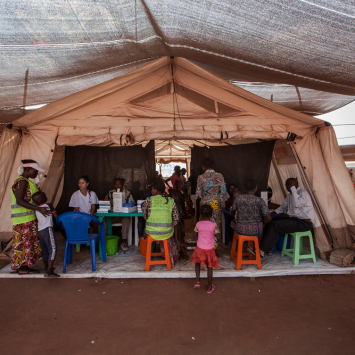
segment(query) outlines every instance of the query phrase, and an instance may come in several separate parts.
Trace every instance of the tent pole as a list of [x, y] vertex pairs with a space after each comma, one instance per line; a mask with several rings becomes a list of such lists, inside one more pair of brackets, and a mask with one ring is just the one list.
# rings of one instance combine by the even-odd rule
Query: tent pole
[[295, 86], [296, 91], [298, 96], [300, 107], [303, 111], [303, 106], [300, 92], [298, 86]]
[[321, 220], [321, 225], [326, 237], [333, 248], [334, 248], [333, 243], [333, 239], [327, 223], [326, 219], [321, 210], [320, 205], [316, 197], [306, 174], [296, 151], [293, 145], [289, 142], [291, 149], [296, 160], [297, 165], [299, 169], [304, 185], [306, 188], [308, 193], [309, 193], [312, 200], [313, 204], [316, 209], [319, 216]]
[[215, 113], [218, 114], [219, 114], [218, 102], [215, 100], [214, 99], [215, 109]]
[[28, 79], [29, 73], [29, 69], [26, 70], [25, 79], [24, 93], [23, 104], [23, 114], [25, 114], [26, 108], [27, 95]]

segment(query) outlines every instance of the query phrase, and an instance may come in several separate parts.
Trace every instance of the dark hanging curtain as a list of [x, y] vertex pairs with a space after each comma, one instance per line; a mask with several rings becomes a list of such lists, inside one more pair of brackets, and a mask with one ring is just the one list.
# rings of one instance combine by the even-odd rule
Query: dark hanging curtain
[[105, 147], [83, 146], [66, 147], [65, 156], [64, 189], [57, 208], [58, 213], [66, 212], [70, 210], [68, 206], [72, 194], [78, 190], [78, 180], [80, 176], [87, 175], [90, 180], [89, 190], [94, 191], [100, 200], [104, 199], [110, 190], [114, 188], [113, 184], [114, 178], [121, 177], [125, 179], [125, 187], [131, 191], [133, 196], [136, 201], [141, 198], [147, 189], [147, 185], [154, 179], [155, 171], [155, 158], [154, 141], [150, 141], [144, 148], [140, 145], [128, 147]]
[[257, 195], [260, 196], [260, 191], [267, 191], [269, 172], [275, 141], [266, 141], [264, 142], [232, 146], [214, 147], [202, 147], [194, 146], [191, 150], [191, 175], [193, 179], [192, 188], [192, 193], [195, 193], [197, 183], [197, 179], [199, 175], [203, 174], [202, 166], [202, 162], [205, 157], [211, 157], [214, 161], [214, 170], [222, 174], [227, 185], [235, 183], [241, 191], [244, 191], [244, 185], [246, 180], [251, 178], [257, 180], [258, 190]]

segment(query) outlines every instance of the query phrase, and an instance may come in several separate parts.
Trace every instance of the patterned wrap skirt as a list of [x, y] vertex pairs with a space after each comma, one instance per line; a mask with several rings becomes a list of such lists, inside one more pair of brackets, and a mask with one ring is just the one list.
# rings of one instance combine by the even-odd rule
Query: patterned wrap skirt
[[37, 219], [29, 222], [13, 226], [13, 237], [12, 254], [12, 258], [11, 269], [16, 270], [23, 266], [33, 266], [36, 262], [42, 258], [42, 251], [40, 242], [38, 234], [38, 224]]
[[[169, 251], [171, 262], [172, 267], [174, 267], [175, 266], [175, 262], [179, 259], [179, 251], [178, 246], [174, 238], [174, 234], [173, 236], [167, 239]], [[160, 241], [160, 248], [163, 253], [164, 251], [164, 246], [163, 241]]]
[[239, 222], [235, 223], [235, 230], [239, 235], [254, 236], [258, 236], [259, 242], [262, 238], [263, 234], [263, 223], [261, 222], [256, 222], [252, 223], [246, 222]]

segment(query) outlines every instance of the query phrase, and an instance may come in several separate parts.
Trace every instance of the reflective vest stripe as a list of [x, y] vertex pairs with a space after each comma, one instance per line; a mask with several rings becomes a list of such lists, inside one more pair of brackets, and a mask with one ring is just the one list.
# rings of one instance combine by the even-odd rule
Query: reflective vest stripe
[[146, 226], [157, 227], [172, 227], [172, 224], [170, 223], [160, 223], [146, 222]]
[[150, 235], [167, 235], [165, 234], [173, 233], [174, 231], [174, 229], [172, 228], [168, 230], [164, 231], [150, 231], [150, 230], [146, 228], [146, 232]]
[[[13, 204], [15, 205], [11, 205], [11, 209], [19, 208], [23, 208], [24, 207], [17, 204]], [[36, 204], [34, 203], [29, 203], [32, 205], [36, 206]]]
[[35, 215], [35, 211], [28, 211], [30, 212], [15, 213], [11, 214], [11, 218], [21, 217], [24, 216], [31, 215]]

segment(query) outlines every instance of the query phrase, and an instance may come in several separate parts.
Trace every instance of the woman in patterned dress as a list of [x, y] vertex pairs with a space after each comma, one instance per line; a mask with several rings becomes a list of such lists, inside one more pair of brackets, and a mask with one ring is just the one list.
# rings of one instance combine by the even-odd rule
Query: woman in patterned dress
[[172, 189], [171, 195], [174, 200], [178, 210], [179, 214], [179, 219], [178, 224], [179, 228], [178, 235], [179, 235], [178, 239], [179, 239], [181, 244], [180, 247], [180, 257], [181, 257], [180, 261], [187, 261], [189, 258], [187, 251], [184, 244], [185, 232], [184, 215], [185, 209], [185, 205], [184, 207], [185, 201], [183, 195], [179, 190], [174, 189], [173, 191]]
[[[223, 175], [214, 171], [213, 168], [214, 163], [212, 159], [208, 158], [204, 158], [202, 163], [203, 170], [206, 172], [198, 177], [196, 193], [196, 197], [201, 199], [200, 204], [207, 204], [211, 206], [213, 210], [211, 221], [217, 224], [217, 226], [221, 231], [222, 217], [221, 202], [227, 200], [229, 196], [227, 192], [226, 186]], [[218, 246], [217, 238], [215, 238], [215, 250]]]
[[19, 274], [26, 274], [37, 273], [37, 271], [31, 268], [42, 256], [41, 251], [41, 247], [38, 234], [38, 226], [35, 211], [38, 211], [45, 216], [49, 216], [51, 212], [44, 207], [39, 207], [33, 204], [32, 195], [38, 191], [36, 185], [28, 178], [35, 179], [39, 171], [43, 172], [46, 171], [39, 167], [38, 163], [32, 160], [22, 160], [23, 165], [19, 169], [20, 176], [15, 180], [11, 188], [12, 200], [11, 208], [12, 212], [11, 216], [13, 225], [12, 261], [11, 266], [12, 270], [17, 270]]
[[271, 219], [271, 211], [270, 211], [262, 198], [255, 196], [257, 189], [257, 185], [256, 181], [252, 179], [248, 179], [245, 184], [245, 189], [248, 193], [237, 196], [233, 204], [232, 211], [233, 216], [237, 210], [237, 221], [235, 225], [235, 230], [239, 235], [258, 236], [260, 242], [263, 231], [264, 224], [268, 223]]

